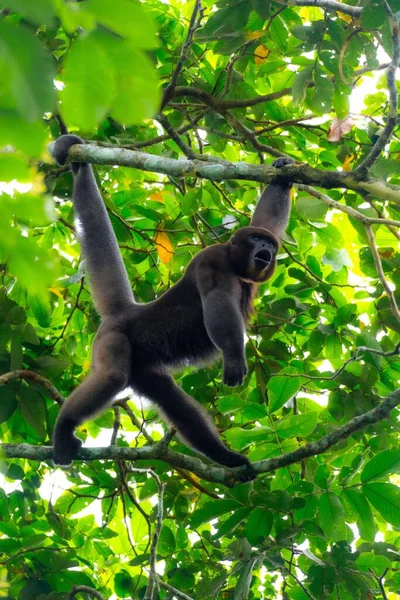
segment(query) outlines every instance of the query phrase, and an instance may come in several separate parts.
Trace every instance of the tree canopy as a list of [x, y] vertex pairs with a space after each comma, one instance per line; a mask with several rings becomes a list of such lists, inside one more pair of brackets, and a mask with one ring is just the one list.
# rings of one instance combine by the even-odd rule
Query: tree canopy
[[[400, 54], [398, 0], [195, 0], [136, 0], [3, 0], [0, 12], [0, 269], [0, 427], [2, 442], [0, 486], [0, 597], [19, 600], [116, 599], [179, 599], [386, 600], [400, 597], [399, 383], [400, 379], [400, 139], [397, 72]], [[211, 463], [181, 443], [148, 405], [127, 391], [105, 415], [78, 428], [86, 446], [68, 471], [55, 470], [51, 460], [51, 435], [60, 405], [90, 369], [90, 349], [100, 321], [93, 306], [73, 220], [71, 172], [54, 164], [51, 141], [66, 131], [80, 135], [87, 143], [71, 148], [71, 158], [96, 163], [98, 180], [138, 302], [149, 302], [178, 281], [191, 258], [206, 246], [229, 239], [233, 228], [247, 225], [261, 190], [282, 175], [269, 165], [275, 157], [291, 156], [296, 162], [281, 171], [295, 182], [292, 213], [273, 278], [261, 287], [247, 341], [248, 374], [243, 385], [233, 390], [221, 384], [221, 364], [180, 371], [178, 383], [209, 410], [228, 445], [247, 454], [259, 475], [254, 482], [239, 485], [237, 472]]]

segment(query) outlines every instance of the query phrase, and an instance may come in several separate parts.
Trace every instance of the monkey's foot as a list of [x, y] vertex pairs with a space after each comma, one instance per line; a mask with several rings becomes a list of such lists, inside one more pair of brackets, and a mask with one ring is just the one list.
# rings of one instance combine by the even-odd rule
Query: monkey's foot
[[73, 434], [69, 434], [62, 437], [57, 436], [54, 442], [54, 447], [53, 460], [56, 465], [63, 467], [67, 467], [71, 465], [73, 460], [78, 453], [82, 445], [82, 441]]
[[248, 463], [248, 466], [244, 472], [239, 475], [239, 481], [243, 483], [251, 481], [256, 479], [258, 474], [250, 463]]

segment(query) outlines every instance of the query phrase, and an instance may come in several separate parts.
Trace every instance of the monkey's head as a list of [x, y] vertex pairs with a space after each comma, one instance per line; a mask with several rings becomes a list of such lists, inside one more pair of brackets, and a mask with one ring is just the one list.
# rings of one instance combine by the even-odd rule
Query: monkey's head
[[259, 227], [249, 227], [240, 228], [232, 237], [228, 244], [228, 248], [234, 272], [243, 280], [258, 283], [263, 282], [271, 277], [275, 269], [277, 252], [279, 247], [279, 243], [276, 237], [266, 229]]

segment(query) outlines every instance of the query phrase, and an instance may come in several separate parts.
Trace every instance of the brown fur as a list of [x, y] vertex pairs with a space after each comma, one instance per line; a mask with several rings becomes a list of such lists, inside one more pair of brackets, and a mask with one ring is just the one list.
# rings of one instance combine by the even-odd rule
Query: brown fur
[[[250, 464], [246, 457], [227, 448], [222, 442], [212, 422], [201, 406], [175, 384], [170, 371], [185, 364], [200, 364], [213, 360], [222, 352], [224, 383], [232, 386], [242, 384], [247, 371], [244, 348], [245, 327], [251, 310], [257, 284], [267, 280], [274, 272], [280, 235], [286, 226], [289, 213], [289, 184], [270, 186], [262, 196], [255, 212], [257, 226], [240, 228], [226, 244], [218, 244], [203, 250], [190, 262], [182, 279], [158, 299], [147, 304], [139, 304], [135, 302], [112, 228], [94, 178], [91, 166], [85, 163], [73, 163], [75, 212], [81, 224], [80, 240], [96, 306], [103, 320], [94, 343], [91, 371], [86, 379], [71, 395], [61, 409], [54, 433], [54, 460], [56, 464], [69, 465], [82, 445], [73, 433], [76, 426], [109, 406], [116, 394], [129, 386], [138, 394], [154, 402], [187, 442], [194, 448], [218, 463], [231, 467]], [[58, 139], [55, 146], [55, 157], [60, 164], [65, 164], [70, 146], [82, 140], [69, 134]]]

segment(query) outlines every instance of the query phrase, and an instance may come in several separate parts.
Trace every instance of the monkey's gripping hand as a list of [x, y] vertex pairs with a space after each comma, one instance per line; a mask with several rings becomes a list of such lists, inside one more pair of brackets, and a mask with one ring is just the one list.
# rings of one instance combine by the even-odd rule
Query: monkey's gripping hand
[[[77, 144], [84, 144], [84, 142], [79, 136], [67, 134], [61, 136], [55, 141], [53, 153], [54, 157], [58, 164], [62, 166], [66, 164], [68, 157], [68, 153], [71, 146]], [[82, 163], [74, 163], [74, 165], [78, 165]]]
[[272, 166], [276, 168], [281, 168], [294, 163], [294, 160], [289, 157], [281, 157], [272, 162]]

